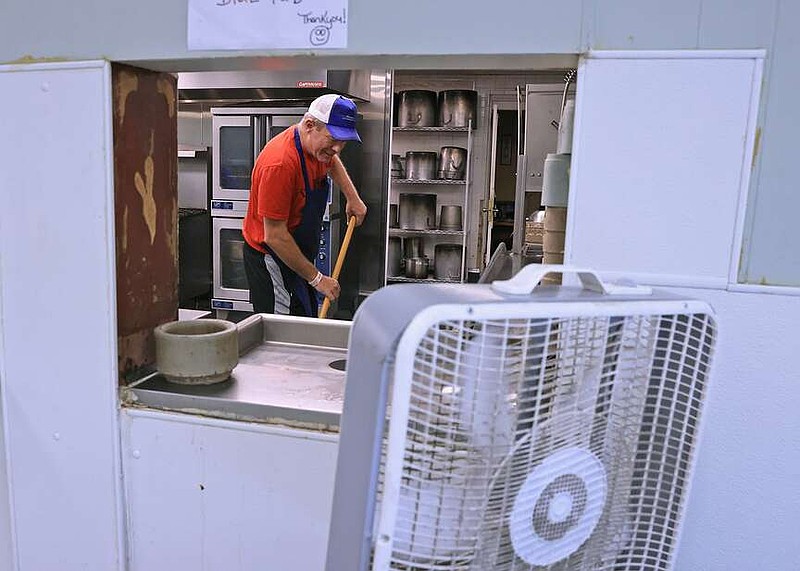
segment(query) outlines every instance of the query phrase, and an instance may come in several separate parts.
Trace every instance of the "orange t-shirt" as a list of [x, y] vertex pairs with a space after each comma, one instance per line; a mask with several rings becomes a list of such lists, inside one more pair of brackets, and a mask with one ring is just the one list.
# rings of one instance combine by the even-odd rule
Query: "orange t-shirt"
[[[291, 232], [299, 226], [302, 216], [302, 210], [306, 202], [305, 186], [299, 157], [295, 146], [294, 137], [295, 125], [288, 128], [268, 142], [257, 158], [251, 177], [251, 187], [247, 212], [243, 224], [243, 235], [248, 244], [259, 251], [264, 252], [264, 218], [287, 221], [287, 228]], [[321, 187], [330, 167], [330, 163], [322, 163], [309, 154], [304, 152], [307, 171], [312, 190]]]

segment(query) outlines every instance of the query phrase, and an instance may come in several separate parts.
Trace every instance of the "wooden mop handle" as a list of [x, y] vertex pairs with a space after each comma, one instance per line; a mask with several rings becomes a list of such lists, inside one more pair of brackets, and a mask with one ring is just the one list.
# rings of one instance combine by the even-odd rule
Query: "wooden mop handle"
[[[330, 277], [338, 280], [345, 256], [351, 240], [356, 221], [356, 217], [352, 216], [349, 220], [345, 236], [337, 258], [333, 272]], [[326, 318], [330, 305], [330, 300], [326, 297], [323, 302], [323, 304], [318, 317], [322, 319]]]

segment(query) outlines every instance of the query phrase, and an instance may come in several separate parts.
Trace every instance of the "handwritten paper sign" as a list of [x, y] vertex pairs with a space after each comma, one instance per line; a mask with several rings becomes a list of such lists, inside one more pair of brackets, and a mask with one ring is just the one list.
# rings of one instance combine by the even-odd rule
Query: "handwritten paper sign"
[[188, 50], [266, 49], [322, 49], [343, 48], [347, 46], [347, 0], [188, 0]]

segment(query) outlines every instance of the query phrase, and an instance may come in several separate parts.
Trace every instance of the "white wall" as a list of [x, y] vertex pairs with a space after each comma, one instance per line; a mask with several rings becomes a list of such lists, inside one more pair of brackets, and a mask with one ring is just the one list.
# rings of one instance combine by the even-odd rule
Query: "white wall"
[[797, 24], [800, 20], [800, 4], [794, 0], [782, 0], [776, 13], [776, 20], [762, 102], [761, 144], [752, 185], [739, 281], [748, 283], [778, 285], [800, 285], [800, 249], [796, 246], [800, 241], [800, 224], [796, 223], [796, 213], [800, 211], [800, 195], [796, 185], [797, 139], [797, 127], [800, 123], [800, 112], [795, 94], [800, 92], [800, 69], [797, 65], [800, 54], [800, 37], [797, 33]]
[[[344, 54], [573, 53], [579, 50], [584, 8], [582, 0], [532, 3], [528, 0], [506, 0], [502, 10], [492, 11], [480, 2], [410, 0], [394, 4], [364, 0], [349, 0], [349, 42]], [[90, 0], [79, 0], [70, 6], [54, 0], [49, 0], [37, 6], [6, 2], [4, 20], [9, 26], [0, 25], [0, 61], [14, 59], [28, 55], [35, 57], [49, 55], [73, 59], [102, 55], [113, 60], [179, 59], [211, 56], [214, 52], [189, 52], [186, 47], [188, 2], [162, 2], [151, 0], [129, 3], [116, 0], [101, 3]], [[217, 56], [232, 57], [244, 52], [218, 52]], [[492, 30], [502, 30], [502, 34], [486, 33]]]
[[[9, 491], [5, 457], [6, 452], [4, 430], [3, 431], [4, 418], [1, 406], [0, 409], [0, 571], [13, 571], [13, 565], [12, 535], [11, 524], [11, 515], [9, 503]], [[4, 375], [3, 368], [2, 336], [0, 336], [0, 392], [2, 392], [3, 379]], [[2, 303], [0, 303], [0, 322], [2, 322]]]
[[719, 337], [704, 417], [697, 463], [675, 570], [729, 571], [734, 569], [747, 570], [794, 571], [800, 568], [800, 551], [797, 547], [797, 532], [800, 522], [800, 404], [797, 325], [800, 321], [800, 296], [736, 293], [710, 290], [687, 289], [674, 291], [710, 302], [718, 315]]

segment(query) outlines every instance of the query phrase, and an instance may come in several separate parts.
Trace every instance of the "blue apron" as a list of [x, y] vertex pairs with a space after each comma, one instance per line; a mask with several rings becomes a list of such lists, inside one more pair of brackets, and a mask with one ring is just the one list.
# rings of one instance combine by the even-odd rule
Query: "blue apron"
[[[320, 242], [322, 221], [328, 201], [329, 188], [327, 181], [323, 187], [312, 189], [300, 140], [299, 132], [295, 126], [294, 133], [294, 142], [300, 161], [306, 197], [306, 202], [301, 212], [301, 220], [299, 226], [290, 233], [303, 254], [314, 264], [318, 254]], [[272, 256], [279, 266], [284, 277], [285, 284], [291, 295], [295, 297], [301, 304], [306, 316], [311, 317], [317, 317], [317, 301], [316, 290], [309, 285], [306, 281], [287, 266], [271, 249], [267, 248], [268, 253]]]

